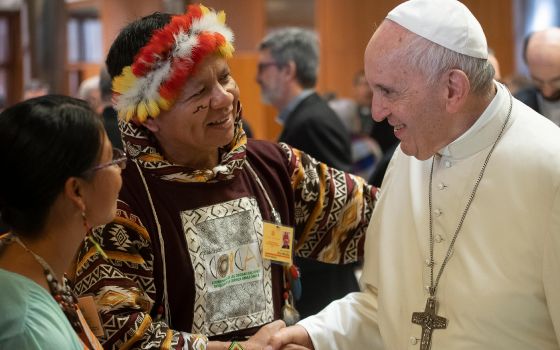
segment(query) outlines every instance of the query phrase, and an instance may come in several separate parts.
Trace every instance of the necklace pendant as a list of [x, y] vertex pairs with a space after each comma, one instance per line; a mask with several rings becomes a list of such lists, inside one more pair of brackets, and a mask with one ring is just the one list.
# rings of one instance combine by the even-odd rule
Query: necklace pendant
[[412, 323], [420, 325], [422, 328], [422, 333], [420, 345], [420, 350], [430, 350], [433, 330], [438, 329], [445, 329], [447, 326], [447, 319], [436, 314], [436, 309], [437, 303], [435, 297], [428, 297], [426, 304], [424, 312], [414, 312], [412, 315]]

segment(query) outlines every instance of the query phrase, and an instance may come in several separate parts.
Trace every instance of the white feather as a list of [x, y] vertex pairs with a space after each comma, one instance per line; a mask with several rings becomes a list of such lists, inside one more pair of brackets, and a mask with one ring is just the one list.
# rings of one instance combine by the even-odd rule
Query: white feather
[[117, 97], [116, 105], [115, 106], [118, 111], [125, 109], [132, 105], [136, 106], [141, 100], [153, 100], [159, 96], [159, 88], [164, 80], [168, 77], [170, 71], [171, 65], [170, 61], [166, 61], [161, 66], [154, 70], [149, 72], [145, 77], [138, 78], [135, 85], [125, 93]]
[[198, 37], [191, 35], [187, 35], [185, 34], [177, 37], [178, 40], [174, 49], [173, 56], [181, 58], [190, 58], [192, 55], [192, 50], [199, 44]]

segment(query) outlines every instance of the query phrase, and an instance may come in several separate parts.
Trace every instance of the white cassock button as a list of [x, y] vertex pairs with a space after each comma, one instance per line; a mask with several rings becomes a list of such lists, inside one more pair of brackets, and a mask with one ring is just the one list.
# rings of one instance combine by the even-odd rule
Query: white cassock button
[[436, 209], [433, 211], [435, 216], [438, 217], [442, 214], [442, 211], [440, 209]]
[[447, 161], [449, 160], [445, 161], [445, 166], [446, 168], [450, 168], [452, 165], [451, 161]]
[[443, 183], [439, 183], [438, 185], [438, 189], [441, 190], [445, 189], [447, 186]]
[[434, 239], [436, 243], [441, 243], [443, 241], [443, 237], [439, 234], [435, 235]]
[[415, 337], [410, 337], [410, 344], [412, 345], [416, 345], [418, 343], [418, 339]]
[[[430, 267], [432, 263], [431, 262], [429, 258], [426, 258], [425, 261], [425, 265], [428, 267]], [[437, 264], [435, 260], [434, 260], [433, 264], [435, 265]]]

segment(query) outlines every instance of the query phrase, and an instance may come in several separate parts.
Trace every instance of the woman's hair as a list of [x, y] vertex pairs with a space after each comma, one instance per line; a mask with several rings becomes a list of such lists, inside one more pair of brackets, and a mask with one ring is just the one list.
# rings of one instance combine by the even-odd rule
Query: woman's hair
[[106, 60], [106, 64], [109, 75], [113, 78], [121, 74], [123, 68], [132, 64], [136, 55], [137, 55], [141, 48], [145, 46], [151, 38], [155, 30], [160, 29], [170, 22], [172, 18], [170, 14], [157, 12], [128, 24], [124, 29], [123, 28], [111, 46]]
[[3, 167], [0, 173], [0, 211], [3, 221], [12, 230], [21, 235], [31, 236], [42, 228], [51, 207], [69, 177], [81, 175], [96, 164], [100, 156], [102, 146], [103, 124], [99, 118], [84, 101], [65, 96], [47, 95], [24, 101], [4, 110], [0, 115], [0, 148], [3, 154]]

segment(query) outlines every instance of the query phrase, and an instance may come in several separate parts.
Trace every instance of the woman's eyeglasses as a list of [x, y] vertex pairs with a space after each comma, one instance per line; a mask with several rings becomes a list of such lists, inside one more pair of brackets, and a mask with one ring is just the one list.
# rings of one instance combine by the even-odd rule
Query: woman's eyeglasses
[[86, 171], [84, 174], [88, 173], [92, 173], [96, 171], [110, 166], [117, 165], [119, 168], [124, 169], [126, 168], [127, 159], [126, 155], [124, 151], [118, 148], [113, 148], [113, 153], [112, 160], [108, 162], [95, 166]]

